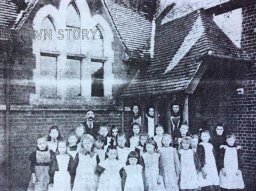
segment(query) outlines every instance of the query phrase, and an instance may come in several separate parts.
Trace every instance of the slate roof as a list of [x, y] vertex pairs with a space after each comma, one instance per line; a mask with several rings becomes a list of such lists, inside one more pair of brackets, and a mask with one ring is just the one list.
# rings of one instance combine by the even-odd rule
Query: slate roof
[[129, 52], [131, 57], [139, 57], [137, 56], [143, 57], [144, 54], [149, 54], [151, 34], [151, 22], [137, 12], [129, 8], [128, 8], [116, 3], [115, 4], [113, 0], [103, 0], [110, 16], [122, 42]]
[[[211, 17], [197, 11], [196, 11], [183, 17], [164, 24], [157, 28], [155, 40], [155, 54], [150, 65], [144, 69], [141, 69], [140, 73], [131, 81], [123, 95], [125, 97], [158, 95], [163, 94], [186, 90], [198, 71], [201, 64], [200, 58], [211, 50], [213, 54], [220, 56], [221, 55], [226, 57], [241, 58], [240, 51], [213, 21]], [[174, 67], [168, 70], [169, 65], [176, 63]], [[198, 38], [198, 33], [201, 33], [200, 38]], [[183, 53], [187, 50], [186, 54]]]
[[0, 0], [0, 28], [9, 28], [14, 24], [17, 17], [19, 13], [18, 12], [18, 7], [13, 2], [5, 0]]

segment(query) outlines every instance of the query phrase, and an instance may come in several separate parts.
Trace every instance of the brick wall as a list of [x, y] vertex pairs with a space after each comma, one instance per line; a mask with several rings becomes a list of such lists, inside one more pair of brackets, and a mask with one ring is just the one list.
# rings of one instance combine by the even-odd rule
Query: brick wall
[[[11, 153], [11, 169], [12, 175], [11, 180], [13, 187], [26, 187], [28, 183], [30, 174], [29, 166], [29, 162], [28, 158], [31, 152], [35, 149], [36, 145], [36, 139], [38, 135], [43, 135], [48, 133], [49, 128], [53, 125], [58, 125], [60, 128], [63, 137], [66, 137], [69, 132], [80, 122], [83, 122], [85, 119], [85, 115], [86, 111], [63, 111], [11, 111], [10, 115], [11, 137], [11, 143], [10, 147]], [[115, 125], [121, 128], [121, 113], [116, 112], [102, 111], [96, 111], [95, 113], [96, 117], [95, 121], [99, 122], [103, 122], [109, 125]]]
[[[77, 124], [85, 120], [85, 114], [88, 109], [96, 109], [96, 121], [103, 122], [111, 125], [115, 125], [121, 128], [122, 124], [122, 114], [110, 105], [105, 106], [105, 99], [96, 99], [80, 104], [74, 102], [73, 105], [67, 101], [62, 105], [56, 105], [32, 106], [29, 101], [30, 95], [35, 93], [35, 84], [33, 81], [33, 71], [36, 67], [35, 58], [32, 48], [32, 36], [24, 39], [24, 34], [32, 29], [32, 23], [36, 13], [41, 7], [40, 3], [45, 1], [41, 0], [32, 12], [19, 32], [19, 36], [14, 40], [14, 45], [10, 57], [13, 59], [10, 63], [11, 67], [10, 78], [10, 117], [10, 155], [11, 175], [10, 180], [15, 191], [18, 188], [25, 188], [28, 183], [30, 174], [28, 156], [35, 149], [36, 137], [41, 134], [47, 134], [49, 128], [53, 125], [58, 125], [61, 129], [62, 134], [66, 136], [69, 131]], [[128, 72], [131, 66], [127, 66], [122, 60], [124, 51], [119, 39], [106, 12], [103, 8], [98, 6], [96, 10], [92, 8], [92, 14], [101, 14], [112, 27], [114, 36], [114, 41], [111, 46], [114, 51], [113, 71], [115, 82], [113, 88], [113, 99], [110, 103], [115, 103], [115, 99], [119, 94], [126, 82], [130, 79], [133, 74]], [[6, 154], [4, 150], [6, 147], [5, 141], [4, 122], [5, 112], [0, 114], [0, 166], [2, 163]], [[2, 102], [2, 92], [0, 92], [0, 105]], [[58, 6], [58, 1], [53, 1], [54, 5]], [[0, 78], [2, 74], [1, 67], [0, 68]], [[3, 65], [0, 59], [0, 66]]]
[[[30, 94], [35, 94], [35, 84], [33, 81], [33, 71], [36, 67], [35, 55], [33, 53], [32, 45], [33, 35], [26, 36], [30, 32], [33, 27], [33, 20], [38, 10], [44, 5], [50, 3], [44, 0], [40, 0], [38, 4], [34, 9], [19, 32], [17, 38], [14, 39], [15, 43], [14, 42], [13, 52], [11, 53], [11, 57], [16, 59], [11, 63], [12, 70], [11, 73], [11, 79], [10, 96], [11, 104], [29, 104]], [[112, 49], [114, 52], [114, 62], [112, 66], [112, 70], [114, 77], [114, 82], [112, 90], [113, 97], [116, 98], [125, 85], [131, 78], [134, 74], [134, 70], [131, 70], [131, 66], [124, 63], [123, 60], [124, 49], [116, 32], [115, 28], [112, 23], [105, 9], [101, 4], [100, 1], [89, 1], [88, 0], [92, 15], [99, 14], [108, 22], [110, 26], [113, 30], [114, 41], [112, 44]], [[58, 7], [58, 1], [54, 1], [55, 6]]]
[[199, 128], [208, 128], [212, 133], [218, 123], [222, 123], [227, 127], [229, 123], [228, 109], [232, 98], [236, 93], [236, 88], [237, 86], [234, 80], [233, 82], [228, 74], [233, 75], [230, 71], [230, 66], [226, 63], [220, 63], [217, 67], [215, 62], [206, 72], [200, 82], [198, 86], [193, 94], [189, 96], [189, 125], [191, 129], [192, 133], [198, 133]]
[[[230, 126], [235, 129], [237, 133], [239, 141], [243, 147], [244, 155], [244, 175], [248, 190], [256, 190], [256, 126], [256, 76], [256, 64], [255, 62], [248, 67], [245, 78], [243, 82], [243, 85], [245, 92], [244, 96], [240, 97], [234, 97], [230, 109]], [[249, 56], [254, 61], [256, 57], [256, 30], [255, 32], [256, 24], [256, 3], [247, 7], [243, 8], [242, 15], [243, 13], [243, 23], [242, 40], [241, 42], [242, 48], [248, 57]]]

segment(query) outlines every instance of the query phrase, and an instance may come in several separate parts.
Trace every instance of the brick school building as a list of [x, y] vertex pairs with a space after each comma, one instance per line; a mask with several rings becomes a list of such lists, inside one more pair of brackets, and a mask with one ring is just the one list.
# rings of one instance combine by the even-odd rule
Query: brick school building
[[[193, 133], [197, 133], [198, 129], [206, 127], [212, 129], [220, 122], [235, 133], [244, 151], [244, 164], [243, 173], [247, 190], [255, 190], [256, 154], [256, 130], [255, 119], [256, 113], [255, 102], [256, 98], [255, 87], [256, 70], [255, 66], [256, 50], [256, 2], [252, 0], [242, 3], [238, 0], [188, 7], [183, 10], [176, 4], [163, 5], [160, 1], [155, 4], [140, 4], [136, 1], [94, 0], [56, 0], [52, 1], [42, 0], [33, 0], [23, 4], [10, 0], [6, 1], [0, 0], [0, 142], [0, 176], [3, 187], [21, 190], [27, 186], [30, 174], [28, 156], [35, 148], [36, 136], [47, 133], [51, 125], [59, 126], [64, 137], [79, 123], [85, 121], [85, 112], [91, 109], [95, 111], [97, 122], [117, 126], [124, 131], [129, 132], [130, 106], [138, 103], [144, 116], [148, 105], [154, 105], [158, 122], [167, 128], [172, 101], [180, 102], [183, 114], [183, 120], [188, 123]], [[241, 31], [240, 46], [236, 46], [234, 41], [218, 23], [215, 19], [218, 15], [224, 15], [236, 10], [241, 13]], [[155, 7], [156, 12], [150, 10]], [[234, 24], [229, 22], [230, 27]]]

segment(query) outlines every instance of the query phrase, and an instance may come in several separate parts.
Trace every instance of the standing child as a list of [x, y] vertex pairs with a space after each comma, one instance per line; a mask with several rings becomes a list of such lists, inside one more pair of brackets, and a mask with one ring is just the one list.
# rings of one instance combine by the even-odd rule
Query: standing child
[[139, 155], [140, 157], [143, 152], [144, 154], [144, 146], [146, 142], [149, 138], [148, 134], [144, 133], [140, 134], [140, 137], [139, 144], [136, 148], [135, 150]]
[[201, 136], [200, 137], [202, 141], [199, 145], [197, 149], [198, 156], [201, 164], [202, 170], [202, 175], [199, 180], [200, 180], [200, 184], [202, 191], [205, 191], [212, 190], [210, 191], [219, 190], [219, 179], [218, 174], [215, 157], [214, 154], [214, 150], [213, 145], [209, 142], [210, 138], [210, 134], [208, 130], [205, 130], [201, 132]]
[[102, 162], [100, 162], [97, 169], [100, 174], [100, 177], [97, 191], [120, 191], [122, 190], [121, 183], [120, 171], [122, 167], [122, 166], [118, 160], [118, 158], [116, 146], [109, 145], [111, 146], [108, 146], [106, 154], [107, 156], [106, 160]]
[[156, 144], [153, 140], [149, 139], [145, 144], [145, 150], [146, 152], [142, 154], [142, 160], [144, 165], [145, 173], [145, 191], [161, 191], [165, 190], [163, 180], [161, 175], [160, 177], [160, 168], [159, 170], [160, 162], [159, 164], [160, 154], [158, 153], [156, 153], [157, 148]]
[[164, 131], [163, 126], [159, 125], [156, 127], [156, 135], [153, 137], [155, 138], [153, 138], [157, 145], [158, 149], [160, 149], [163, 145], [162, 144], [162, 140]]
[[96, 174], [96, 170], [98, 162], [97, 159], [97, 155], [93, 152], [93, 148], [94, 140], [93, 136], [88, 134], [86, 134], [81, 138], [81, 142], [82, 148], [78, 155], [77, 155], [75, 160], [74, 163], [74, 169], [76, 169], [75, 176], [74, 185], [72, 191], [96, 191], [97, 189], [98, 178]]
[[191, 146], [193, 151], [196, 152], [197, 152], [197, 149], [199, 140], [199, 136], [196, 134], [195, 133], [192, 137], [191, 142]]
[[175, 138], [177, 140], [174, 140], [174, 147], [178, 149], [180, 149], [181, 144], [180, 146], [180, 144], [183, 138], [185, 138], [185, 137], [190, 135], [189, 132], [189, 126], [186, 124], [182, 124], [179, 130], [179, 136]]
[[163, 147], [159, 149], [159, 153], [161, 154], [160, 161], [161, 159], [160, 165], [161, 163], [161, 168], [160, 172], [162, 173], [163, 178], [166, 191], [179, 191], [178, 180], [179, 182], [180, 168], [180, 162], [178, 156], [177, 150], [175, 148], [171, 147], [172, 139], [171, 135], [167, 134], [164, 134], [162, 139]]
[[108, 138], [111, 138], [107, 135], [109, 135], [109, 127], [105, 126], [100, 126], [99, 129], [98, 134], [104, 137], [104, 147], [107, 148], [110, 144], [110, 139]]
[[56, 157], [53, 151], [49, 150], [47, 146], [47, 138], [44, 136], [42, 136], [37, 139], [37, 146], [36, 151], [32, 152], [29, 158], [30, 162], [31, 162], [30, 167], [32, 173], [31, 178], [27, 191], [47, 191], [48, 189], [48, 185], [50, 182], [50, 180], [53, 180], [55, 170], [57, 161], [56, 162]]
[[126, 140], [126, 135], [123, 133], [119, 133], [117, 136], [117, 148], [118, 158], [120, 162], [120, 163], [122, 166], [123, 168], [126, 164], [127, 158], [130, 151], [130, 149], [125, 146], [127, 141]]
[[52, 126], [49, 130], [47, 144], [48, 148], [54, 152], [58, 151], [57, 150], [57, 146], [59, 141], [62, 140], [61, 134], [59, 128], [56, 126]]
[[69, 133], [68, 138], [68, 142], [67, 153], [72, 156], [73, 160], [76, 156], [76, 155], [80, 150], [80, 146], [78, 146], [78, 138], [76, 134], [72, 131], [73, 132]]
[[191, 148], [191, 138], [189, 137], [184, 137], [181, 142], [181, 147], [179, 151], [180, 158], [181, 164], [181, 170], [180, 183], [180, 187], [181, 191], [198, 191], [199, 189], [199, 178], [198, 174], [200, 171], [200, 164], [198, 158], [196, 154]]
[[104, 161], [105, 159], [106, 149], [104, 147], [104, 142], [105, 138], [103, 136], [99, 135], [96, 137], [96, 140], [94, 146], [94, 151], [98, 156], [100, 162]]
[[133, 135], [131, 136], [129, 142], [130, 140], [130, 149], [132, 149], [132, 150], [136, 148], [139, 144], [139, 140], [141, 128], [141, 126], [136, 122], [135, 121], [132, 125], [132, 127]]
[[129, 153], [127, 161], [127, 166], [125, 166], [123, 171], [124, 187], [124, 191], [144, 191], [143, 177], [142, 174], [142, 166], [138, 164], [139, 160], [139, 156], [137, 152], [135, 151], [133, 151]]
[[64, 141], [60, 141], [58, 144], [58, 150], [57, 148], [58, 154], [56, 157], [57, 161], [57, 167], [54, 176], [54, 181], [50, 181], [51, 185], [50, 184], [51, 189], [48, 190], [51, 191], [71, 191], [71, 178], [70, 174], [72, 171], [72, 160], [71, 156], [67, 154], [67, 149], [66, 142]]
[[112, 126], [110, 136], [108, 137], [108, 141], [109, 145], [115, 145], [116, 147], [116, 142], [117, 136], [119, 132], [119, 130], [117, 126]]
[[219, 158], [221, 149], [221, 146], [225, 144], [226, 137], [223, 125], [219, 123], [216, 127], [214, 133], [213, 131], [213, 136], [212, 143], [214, 147], [214, 149], [216, 153], [216, 160], [218, 171], [219, 172], [221, 168], [219, 165], [221, 162], [221, 158]]
[[221, 149], [220, 156], [220, 164], [221, 168], [220, 175], [220, 187], [224, 190], [240, 190], [244, 189], [244, 183], [241, 170], [242, 166], [241, 155], [241, 150], [237, 148], [235, 142], [236, 142], [236, 138], [234, 134], [228, 134], [226, 140], [227, 145]]
[[81, 146], [81, 142], [80, 144], [82, 136], [85, 134], [85, 128], [83, 124], [81, 122], [79, 125], [75, 127], [75, 133], [78, 139], [78, 144], [80, 148]]

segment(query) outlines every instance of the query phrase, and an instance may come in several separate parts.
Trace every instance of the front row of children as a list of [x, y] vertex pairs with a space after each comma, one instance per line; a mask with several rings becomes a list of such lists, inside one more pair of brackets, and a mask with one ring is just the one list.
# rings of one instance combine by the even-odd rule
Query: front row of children
[[111, 144], [105, 144], [106, 140], [101, 132], [95, 139], [92, 135], [80, 133], [80, 139], [78, 133], [69, 135], [67, 143], [59, 139], [60, 133], [57, 127], [52, 127], [49, 132], [49, 137], [39, 137], [37, 140], [37, 149], [30, 156], [32, 176], [29, 184], [28, 191], [123, 191], [176, 191], [219, 190], [219, 186], [224, 190], [243, 189], [244, 187], [240, 165], [239, 154], [240, 150], [235, 143], [235, 137], [232, 133], [226, 137], [226, 145], [221, 146], [221, 166], [220, 173], [217, 169], [213, 146], [209, 141], [210, 135], [209, 131], [202, 131], [200, 137], [201, 141], [198, 145], [190, 136], [183, 137], [178, 150], [172, 147], [172, 137], [168, 134], [163, 134], [161, 141], [162, 145], [156, 144], [155, 140], [149, 138], [147, 134], [141, 134], [137, 145], [133, 143], [131, 148], [126, 147], [126, 137], [124, 133], [118, 133], [113, 141], [110, 140]]

